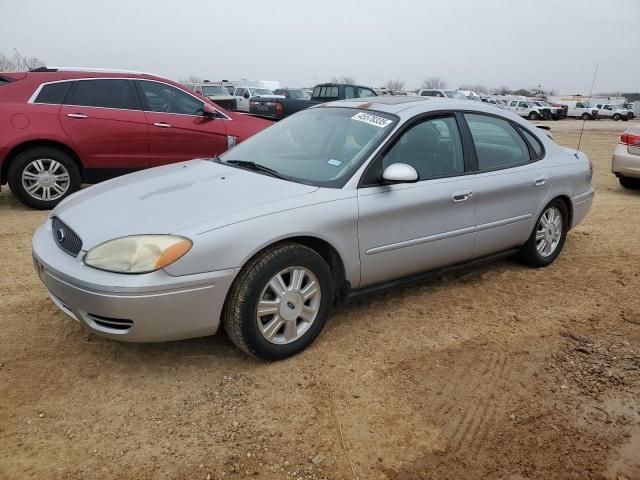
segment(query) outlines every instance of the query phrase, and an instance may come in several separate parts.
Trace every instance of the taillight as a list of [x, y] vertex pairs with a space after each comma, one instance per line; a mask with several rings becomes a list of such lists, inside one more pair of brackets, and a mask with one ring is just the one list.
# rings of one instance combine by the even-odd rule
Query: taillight
[[625, 145], [634, 146], [640, 146], [640, 136], [631, 134], [626, 132], [621, 135], [620, 139], [620, 143]]
[[283, 115], [283, 106], [281, 103], [277, 102], [275, 103], [276, 109], [276, 116], [278, 117]]
[[587, 157], [587, 158], [589, 165], [590, 173], [592, 177], [593, 175], [594, 170], [593, 161], [590, 159], [592, 158]]

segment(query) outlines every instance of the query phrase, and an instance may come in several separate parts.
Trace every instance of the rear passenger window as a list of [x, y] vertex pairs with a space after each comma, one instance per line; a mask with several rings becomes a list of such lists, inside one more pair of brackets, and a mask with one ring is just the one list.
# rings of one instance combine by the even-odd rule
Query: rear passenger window
[[140, 110], [139, 101], [129, 81], [124, 79], [97, 79], [95, 80], [82, 80], [76, 81], [76, 85], [69, 99], [64, 103], [70, 105], [107, 108], [134, 110]]
[[523, 128], [519, 128], [519, 129], [525, 137], [533, 149], [535, 153], [534, 159], [540, 159], [543, 155], [543, 147], [540, 141], [532, 134]]
[[475, 146], [479, 170], [484, 171], [511, 167], [523, 164], [531, 161], [527, 145], [521, 136], [510, 123], [500, 118], [478, 114], [464, 114], [471, 132]]
[[444, 117], [439, 119], [428, 120], [411, 127], [394, 145], [383, 159], [383, 169], [394, 163], [402, 163], [407, 164], [415, 168], [419, 175], [419, 180], [449, 176], [464, 173], [464, 159], [461, 140], [456, 121], [453, 117]]
[[34, 101], [34, 103], [47, 104], [63, 104], [72, 82], [57, 82], [43, 85], [38, 95]]
[[346, 86], [348, 87], [345, 87], [345, 99], [349, 99], [354, 98], [356, 97], [355, 92], [355, 88], [350, 86]]

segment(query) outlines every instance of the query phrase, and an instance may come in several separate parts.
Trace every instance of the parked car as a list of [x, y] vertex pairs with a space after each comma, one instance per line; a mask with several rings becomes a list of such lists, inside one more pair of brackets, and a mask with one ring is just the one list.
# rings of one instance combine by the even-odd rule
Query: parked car
[[186, 87], [207, 98], [228, 111], [237, 111], [237, 99], [229, 93], [228, 89], [220, 83], [209, 82], [205, 82], [192, 84], [185, 84]]
[[292, 114], [318, 104], [324, 103], [341, 99], [374, 97], [376, 94], [372, 88], [356, 85], [332, 83], [326, 83], [315, 86], [310, 99], [289, 98], [287, 99], [278, 99], [263, 97], [252, 99], [250, 103], [250, 113], [267, 118], [279, 120], [287, 117]]
[[237, 105], [236, 107], [238, 111], [246, 112], [250, 112], [250, 100], [263, 96], [273, 98], [285, 98], [281, 95], [277, 95], [271, 90], [266, 88], [248, 87], [239, 86], [241, 87], [236, 87], [233, 94], [237, 101]]
[[222, 152], [268, 126], [271, 122], [230, 112], [172, 81], [152, 75], [112, 71], [47, 69], [39, 69], [34, 72], [0, 73], [0, 184], [8, 183], [15, 196], [28, 206], [39, 209], [50, 209], [85, 183], [93, 183], [137, 170], [199, 157], [209, 157]]
[[614, 151], [612, 159], [612, 171], [618, 178], [621, 185], [626, 188], [640, 188], [640, 126], [637, 125], [628, 129], [621, 135], [620, 140]]
[[536, 105], [532, 102], [524, 100], [510, 100], [507, 105], [507, 109], [515, 114], [527, 119], [532, 120], [539, 120], [544, 118], [541, 108]]
[[481, 102], [489, 104], [495, 106], [498, 108], [503, 109], [507, 109], [507, 107], [506, 103], [502, 100], [501, 99], [489, 96], [486, 96], [481, 98]]
[[288, 357], [306, 348], [321, 333], [335, 301], [450, 270], [516, 254], [534, 267], [548, 267], [562, 251], [568, 230], [580, 223], [590, 209], [593, 197], [591, 164], [584, 153], [558, 146], [539, 129], [515, 115], [478, 102], [387, 96], [339, 101], [304, 110], [272, 126], [215, 159], [201, 159], [140, 172], [85, 189], [62, 202], [33, 236], [35, 268], [56, 306], [89, 330], [120, 341], [163, 341], [214, 334], [222, 323], [232, 343], [256, 358], [272, 360]]
[[625, 121], [629, 120], [629, 116], [630, 112], [626, 109], [617, 106], [613, 106], [609, 104], [596, 104], [595, 108], [599, 109], [598, 110], [598, 118], [610, 118], [616, 121], [621, 120]]
[[468, 99], [464, 94], [459, 91], [455, 90], [431, 89], [420, 89], [418, 92], [418, 96], [437, 97], [444, 98], [448, 98], [462, 100], [466, 100]]
[[558, 120], [566, 117], [566, 109], [561, 106], [556, 106], [551, 104], [545, 100], [539, 99], [531, 100], [533, 104], [540, 108], [542, 114], [545, 119], [550, 120], [548, 119]]
[[591, 106], [589, 102], [585, 101], [561, 101], [557, 103], [567, 106], [567, 117], [578, 118], [584, 120], [593, 120], [598, 118], [598, 110], [594, 107]]

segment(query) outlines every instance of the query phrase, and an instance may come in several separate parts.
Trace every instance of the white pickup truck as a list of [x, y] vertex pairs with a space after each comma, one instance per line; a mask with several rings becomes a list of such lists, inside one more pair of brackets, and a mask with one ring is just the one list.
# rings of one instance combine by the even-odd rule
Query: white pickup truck
[[599, 109], [598, 110], [598, 118], [610, 118], [616, 121], [621, 120], [625, 121], [629, 120], [630, 116], [629, 110], [617, 106], [613, 106], [609, 104], [596, 104], [595, 108]]
[[532, 102], [523, 100], [510, 100], [507, 105], [507, 109], [512, 112], [522, 117], [526, 118], [530, 120], [539, 120], [543, 118], [542, 110]]

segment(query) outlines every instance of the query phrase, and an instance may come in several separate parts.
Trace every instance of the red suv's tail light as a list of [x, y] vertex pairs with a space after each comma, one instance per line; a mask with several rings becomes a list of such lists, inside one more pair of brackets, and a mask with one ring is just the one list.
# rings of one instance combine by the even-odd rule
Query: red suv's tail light
[[276, 110], [276, 116], [279, 117], [283, 115], [283, 107], [282, 103], [278, 102], [275, 102]]

